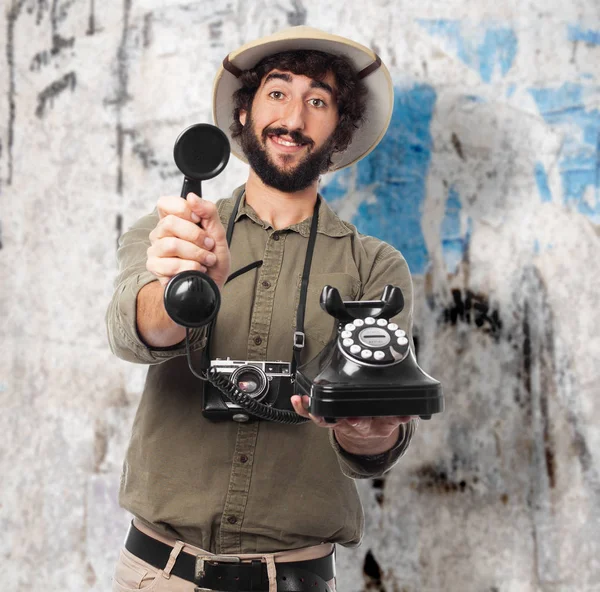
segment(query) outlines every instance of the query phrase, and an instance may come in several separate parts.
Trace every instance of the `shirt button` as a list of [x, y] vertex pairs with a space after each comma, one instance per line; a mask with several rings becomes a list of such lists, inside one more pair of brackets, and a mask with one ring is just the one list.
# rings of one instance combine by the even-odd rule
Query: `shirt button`
[[248, 457], [245, 455], [241, 455], [239, 459], [241, 463], [246, 463], [248, 461]]
[[274, 241], [279, 241], [280, 239], [280, 235], [278, 234], [273, 233], [272, 237]]
[[260, 345], [262, 342], [262, 338], [260, 336], [256, 336], [254, 339], [254, 343], [257, 345]]
[[231, 524], [236, 524], [237, 522], [237, 517], [235, 516], [229, 516], [227, 519], [227, 521]]
[[270, 288], [271, 284], [269, 281], [266, 280], [262, 282], [262, 286], [267, 289]]

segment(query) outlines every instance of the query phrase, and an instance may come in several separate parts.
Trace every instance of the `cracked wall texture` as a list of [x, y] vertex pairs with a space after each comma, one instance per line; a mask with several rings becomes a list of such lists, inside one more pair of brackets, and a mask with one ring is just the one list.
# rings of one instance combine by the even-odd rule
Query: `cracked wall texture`
[[[172, 161], [173, 139], [191, 123], [210, 120], [211, 80], [223, 56], [242, 43], [293, 23], [319, 26], [371, 46], [391, 68], [396, 97], [391, 129], [379, 148], [354, 167], [323, 179], [323, 193], [333, 206], [362, 230], [392, 243], [404, 253], [415, 277], [416, 329], [421, 365], [444, 384], [448, 411], [421, 426], [409, 453], [385, 478], [359, 483], [366, 514], [366, 535], [359, 549], [339, 549], [339, 590], [516, 592], [600, 590], [599, 366], [600, 340], [598, 329], [600, 186], [600, 10], [596, 0], [509, 2], [462, 0], [389, 1], [326, 3], [310, 0], [199, 2], [143, 0], [6, 0], [0, 15], [0, 267], [2, 277], [0, 339], [0, 475], [0, 551], [4, 591], [104, 591], [110, 589], [111, 573], [129, 518], [116, 503], [121, 464], [146, 369], [117, 360], [108, 350], [103, 321], [116, 271], [115, 250], [119, 234], [153, 206], [158, 196], [180, 190], [180, 175]], [[244, 180], [246, 167], [232, 158], [224, 174], [204, 185], [205, 197], [216, 199]]]

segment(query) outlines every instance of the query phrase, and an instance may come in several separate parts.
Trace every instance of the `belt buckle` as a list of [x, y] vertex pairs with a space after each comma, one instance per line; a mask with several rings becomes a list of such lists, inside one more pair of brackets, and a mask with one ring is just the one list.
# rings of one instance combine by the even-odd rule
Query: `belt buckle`
[[195, 574], [195, 580], [198, 581], [205, 577], [205, 562], [216, 563], [237, 564], [241, 563], [241, 559], [237, 556], [219, 555], [210, 556], [208, 557], [204, 555], [196, 555]]

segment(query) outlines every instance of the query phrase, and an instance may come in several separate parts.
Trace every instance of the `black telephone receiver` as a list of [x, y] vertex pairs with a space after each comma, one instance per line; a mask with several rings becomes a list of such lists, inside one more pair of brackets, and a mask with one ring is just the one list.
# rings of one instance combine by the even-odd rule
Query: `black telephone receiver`
[[[222, 172], [228, 162], [230, 154], [230, 146], [226, 134], [217, 127], [206, 123], [199, 123], [186, 128], [177, 138], [174, 147], [174, 161], [184, 176], [181, 197], [185, 199], [188, 193], [192, 192], [201, 197], [201, 181], [210, 179]], [[178, 324], [190, 328], [197, 328], [208, 324], [214, 319], [220, 308], [220, 292], [215, 282], [208, 275], [198, 271], [187, 271], [178, 274], [171, 278], [164, 291], [164, 306], [170, 317]]]
[[383, 416], [419, 416], [424, 419], [430, 419], [432, 414], [443, 411], [444, 405], [441, 384], [422, 370], [418, 365], [410, 346], [409, 336], [390, 319], [403, 310], [404, 300], [400, 287], [386, 285], [379, 301], [343, 301], [337, 289], [326, 285], [321, 294], [320, 306], [337, 320], [333, 338], [325, 348], [309, 362], [299, 367], [296, 374], [297, 393], [310, 396], [310, 412], [333, 423], [337, 418]]

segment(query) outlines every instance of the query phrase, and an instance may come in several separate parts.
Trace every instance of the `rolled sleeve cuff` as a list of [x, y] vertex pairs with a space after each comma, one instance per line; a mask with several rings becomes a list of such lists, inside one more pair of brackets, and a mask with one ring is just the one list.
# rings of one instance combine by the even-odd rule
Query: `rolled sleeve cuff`
[[[186, 350], [185, 340], [172, 346], [164, 348], [150, 347], [140, 337], [137, 330], [137, 295], [144, 286], [153, 281], [157, 281], [156, 276], [145, 270], [131, 275], [118, 289], [107, 315], [107, 329], [112, 350], [117, 356], [130, 362], [146, 364], [156, 364], [177, 356], [185, 354]], [[207, 327], [189, 330], [190, 347], [194, 350], [205, 348], [207, 335]]]
[[343, 473], [347, 476], [354, 479], [365, 479], [381, 476], [392, 468], [405, 453], [416, 430], [419, 419], [413, 418], [408, 422], [400, 425], [398, 441], [391, 449], [383, 453], [375, 455], [360, 455], [352, 454], [343, 449], [337, 441], [333, 429], [330, 430], [330, 442], [337, 455]]

